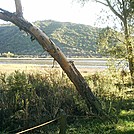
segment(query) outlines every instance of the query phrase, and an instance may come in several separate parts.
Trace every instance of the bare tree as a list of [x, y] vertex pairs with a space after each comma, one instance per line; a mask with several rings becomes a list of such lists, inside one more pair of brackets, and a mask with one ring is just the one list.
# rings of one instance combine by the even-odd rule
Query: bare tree
[[31, 23], [30, 23], [24, 19], [22, 10], [21, 1], [22, 0], [15, 0], [16, 10], [16, 12], [14, 13], [9, 12], [1, 8], [0, 9], [0, 19], [4, 20], [5, 21], [9, 21], [13, 23], [21, 29], [28, 33], [38, 41], [39, 43], [43, 48], [46, 51], [56, 60], [67, 75], [73, 83], [79, 93], [85, 101], [89, 109], [92, 110], [93, 113], [99, 115], [103, 115], [104, 112], [103, 112], [101, 104], [96, 97], [95, 97], [87, 83], [84, 79], [83, 77], [77, 69], [74, 64], [73, 61], [68, 61], [64, 54], [61, 51], [49, 37], [42, 31], [37, 27]]

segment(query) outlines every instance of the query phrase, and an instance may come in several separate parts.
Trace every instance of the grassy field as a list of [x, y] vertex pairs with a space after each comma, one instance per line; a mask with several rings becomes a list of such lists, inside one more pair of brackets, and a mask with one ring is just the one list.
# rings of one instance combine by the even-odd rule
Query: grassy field
[[[36, 66], [33, 64], [0, 64], [0, 73], [1, 71], [0, 80], [0, 133], [2, 134], [15, 133], [21, 130], [40, 124], [58, 117], [59, 113], [58, 114], [59, 109], [63, 109], [67, 116], [67, 134], [134, 134], [134, 89], [133, 85], [130, 80], [130, 77], [128, 73], [124, 74], [116, 70], [107, 70], [85, 69], [79, 69], [84, 76], [89, 85], [94, 93], [100, 101], [104, 110], [107, 114], [107, 118], [103, 117], [92, 116], [86, 106], [83, 100], [79, 95], [72, 84], [64, 74], [60, 68], [47, 68]], [[40, 128], [31, 132], [32, 133], [57, 134], [59, 133], [59, 125], [55, 124]]]

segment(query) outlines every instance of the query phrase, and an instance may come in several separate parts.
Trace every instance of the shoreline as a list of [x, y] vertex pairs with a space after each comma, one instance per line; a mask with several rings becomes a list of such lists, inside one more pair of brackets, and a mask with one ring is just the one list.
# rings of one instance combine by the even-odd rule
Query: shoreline
[[[49, 67], [36, 66], [35, 64], [0, 64], [0, 73], [4, 73], [9, 74], [15, 71], [23, 71], [27, 73], [32, 73], [30, 72], [35, 73], [45, 73], [47, 72], [56, 70], [61, 72], [62, 70], [62, 68], [58, 67], [53, 67], [55, 68]], [[90, 74], [92, 74], [96, 72], [100, 72], [106, 70], [105, 68], [77, 68], [83, 76]]]

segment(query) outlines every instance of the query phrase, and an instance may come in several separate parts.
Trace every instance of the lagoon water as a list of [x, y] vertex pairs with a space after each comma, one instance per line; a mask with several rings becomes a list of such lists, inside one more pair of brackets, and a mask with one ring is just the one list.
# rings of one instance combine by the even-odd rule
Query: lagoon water
[[[0, 58], [0, 64], [33, 64], [35, 66], [52, 67], [53, 65], [53, 58]], [[68, 61], [74, 61], [74, 65], [75, 64], [77, 68], [98, 68], [103, 69], [107, 68], [107, 59], [95, 58], [68, 58]], [[54, 62], [55, 67], [59, 67], [58, 63]]]

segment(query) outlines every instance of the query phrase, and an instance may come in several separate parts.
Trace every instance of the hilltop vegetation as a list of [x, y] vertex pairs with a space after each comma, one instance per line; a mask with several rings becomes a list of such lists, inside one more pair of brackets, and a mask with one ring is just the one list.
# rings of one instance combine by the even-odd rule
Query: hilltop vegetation
[[[98, 35], [97, 33], [99, 29], [98, 28], [94, 28], [90, 26], [87, 25], [77, 24], [66, 22], [58, 22], [50, 20], [46, 20], [44, 21], [38, 21], [34, 22], [34, 24], [44, 31], [56, 44], [56, 45], [60, 47], [60, 48], [66, 56], [70, 57], [74, 56], [87, 57], [94, 56], [98, 56], [97, 49], [98, 47], [96, 41], [97, 43], [97, 39]], [[10, 24], [8, 25], [1, 25], [0, 28], [0, 53], [10, 52], [15, 54], [28, 55], [40, 55], [43, 53], [46, 57], [47, 53], [46, 52], [44, 53], [42, 48], [38, 45], [37, 41], [35, 41], [31, 42], [30, 37], [26, 33], [19, 30], [16, 26]]]

